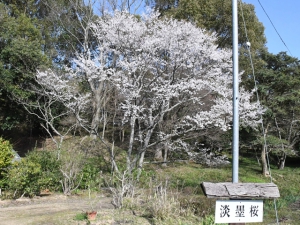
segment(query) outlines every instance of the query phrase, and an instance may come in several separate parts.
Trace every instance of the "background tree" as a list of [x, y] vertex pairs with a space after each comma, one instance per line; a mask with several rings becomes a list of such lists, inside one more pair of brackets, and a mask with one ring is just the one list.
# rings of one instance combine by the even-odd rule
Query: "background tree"
[[[285, 52], [281, 52], [276, 55], [269, 53], [266, 50], [261, 56], [266, 63], [264, 67], [258, 71], [256, 76], [260, 98], [263, 105], [268, 109], [264, 117], [264, 125], [266, 128], [266, 135], [270, 137], [266, 140], [270, 140], [269, 145], [269, 150], [275, 152], [278, 156], [278, 165], [280, 169], [284, 168], [286, 156], [293, 153], [298, 150], [299, 142], [299, 125], [300, 109], [299, 100], [300, 94], [299, 90], [300, 86], [300, 78], [299, 74], [300, 65], [298, 59], [290, 56]], [[262, 157], [265, 157], [263, 153]]]
[[[209, 32], [215, 33], [217, 37], [216, 42], [219, 48], [231, 48], [232, 44], [232, 4], [231, 0], [175, 0], [171, 1], [167, 0], [159, 0], [152, 3], [155, 9], [157, 9], [161, 12], [163, 16], [171, 16], [180, 20], [186, 20], [193, 23], [199, 27], [203, 28]], [[252, 48], [256, 50], [263, 48], [266, 41], [264, 34], [264, 27], [257, 17], [255, 13], [253, 5], [240, 2], [239, 6], [243, 11], [243, 15], [246, 22], [246, 27], [248, 31], [248, 37], [251, 42]], [[240, 46], [245, 46], [247, 40], [241, 10], [238, 15], [239, 41]]]
[[[83, 1], [72, 1], [64, 0], [58, 1], [48, 0], [42, 1], [30, 0], [26, 1], [10, 0], [1, 2], [1, 12], [0, 51], [1, 77], [1, 110], [2, 116], [0, 116], [2, 129], [12, 129], [18, 122], [26, 123], [26, 127], [32, 127], [27, 123], [34, 120], [34, 124], [39, 124], [38, 120], [32, 118], [21, 106], [15, 103], [21, 99], [27, 103], [27, 110], [35, 114], [40, 118], [44, 118], [44, 114], [39, 111], [34, 111], [36, 107], [35, 103], [39, 102], [41, 107], [41, 98], [37, 101], [36, 95], [32, 95], [32, 92], [28, 92], [29, 87], [37, 85], [34, 75], [39, 68], [43, 71], [42, 65], [54, 68], [61, 71], [65, 65], [71, 65], [75, 52], [84, 52], [87, 48], [92, 49], [93, 42], [89, 33], [90, 29], [87, 25], [94, 16], [93, 10], [91, 4], [87, 4]], [[52, 114], [55, 110], [58, 115], [52, 115], [56, 118], [55, 123], [58, 123], [58, 117], [61, 106], [56, 105], [56, 109], [52, 108]], [[45, 104], [54, 101], [45, 98]], [[46, 135], [55, 130], [52, 129], [48, 130]], [[33, 108], [29, 109], [30, 104]], [[51, 107], [55, 107], [52, 103]]]
[[18, 17], [19, 15], [23, 15], [35, 21], [38, 25], [40, 34], [44, 41], [42, 46], [43, 52], [47, 57], [51, 59], [55, 66], [71, 63], [70, 62], [74, 56], [73, 53], [79, 51], [83, 51], [83, 43], [86, 37], [85, 36], [83, 28], [85, 27], [86, 19], [91, 17], [91, 12], [93, 12], [91, 4], [88, 4], [80, 0], [73, 1], [65, 0], [60, 0], [56, 1], [52, 0], [45, 0], [41, 1], [37, 0], [28, 0], [24, 1], [16, 0], [4, 0], [4, 5], [9, 9], [11, 17]]
[[34, 83], [34, 76], [36, 72], [36, 69], [44, 65], [49, 65], [46, 57], [42, 52], [43, 39], [39, 31], [39, 26], [34, 19], [30, 19], [26, 15], [22, 14], [13, 13], [11, 7], [0, 3], [1, 16], [0, 19], [0, 88], [1, 114], [0, 118], [1, 122], [1, 127], [3, 130], [12, 128], [16, 124], [21, 121], [25, 121], [28, 119], [22, 108], [14, 102], [14, 96], [28, 98], [32, 97], [24, 90]]

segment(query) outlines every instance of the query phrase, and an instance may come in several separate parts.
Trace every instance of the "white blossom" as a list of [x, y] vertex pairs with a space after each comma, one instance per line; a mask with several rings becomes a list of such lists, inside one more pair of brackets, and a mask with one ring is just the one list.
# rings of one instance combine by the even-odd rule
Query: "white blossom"
[[[159, 19], [159, 15], [156, 11], [140, 17], [123, 12], [116, 11], [113, 15], [107, 15], [98, 19], [91, 27], [98, 44], [96, 49], [90, 49], [86, 52], [79, 54], [74, 62], [75, 68], [66, 69], [67, 74], [63, 76], [57, 75], [51, 71], [40, 72], [36, 75], [40, 85], [46, 86], [51, 93], [71, 108], [78, 104], [81, 110], [91, 103], [95, 108], [95, 112], [101, 107], [100, 100], [105, 97], [112, 87], [117, 90], [122, 99], [119, 108], [123, 123], [128, 123], [131, 127], [132, 136], [128, 153], [130, 158], [132, 143], [136, 137], [142, 144], [138, 152], [143, 153], [148, 147], [156, 143], [150, 143], [156, 127], [164, 121], [166, 115], [170, 115], [181, 107], [187, 109], [183, 115], [179, 115], [177, 120], [173, 121], [172, 128], [158, 131], [160, 139], [166, 139], [179, 134], [178, 130], [186, 132], [211, 128], [227, 130], [232, 119], [232, 72], [231, 51], [224, 49], [220, 49], [215, 45], [216, 37], [188, 22], [163, 18]], [[258, 103], [251, 103], [252, 93], [241, 87], [239, 100], [240, 118], [242, 125], [255, 127], [259, 121], [260, 115], [263, 111]], [[75, 88], [72, 83], [72, 80], [84, 80], [89, 83], [90, 93], [86, 94]], [[139, 125], [139, 131], [135, 127], [135, 120]]]

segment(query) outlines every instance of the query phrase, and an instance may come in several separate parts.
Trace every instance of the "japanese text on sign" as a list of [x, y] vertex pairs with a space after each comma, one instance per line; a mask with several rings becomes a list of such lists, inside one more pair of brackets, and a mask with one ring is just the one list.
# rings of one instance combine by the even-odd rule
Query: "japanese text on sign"
[[248, 222], [246, 223], [257, 222], [262, 222], [263, 220], [263, 201], [261, 200], [217, 200], [216, 202], [215, 219], [215, 223], [241, 223]]

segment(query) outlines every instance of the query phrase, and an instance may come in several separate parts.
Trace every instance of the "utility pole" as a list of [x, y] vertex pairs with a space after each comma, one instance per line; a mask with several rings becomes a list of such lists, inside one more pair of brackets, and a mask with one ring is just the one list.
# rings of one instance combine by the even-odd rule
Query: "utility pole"
[[233, 55], [233, 137], [232, 150], [233, 156], [232, 177], [232, 182], [234, 183], [238, 183], [239, 177], [238, 179], [239, 167], [239, 86], [238, 75], [239, 77], [238, 62], [238, 11], [237, 0], [232, 0], [232, 23], [233, 31], [232, 36], [233, 34], [233, 49], [232, 47]]
[[[233, 135], [232, 152], [233, 156], [232, 169], [232, 183], [227, 182], [223, 183], [219, 183], [203, 182], [202, 185], [203, 191], [208, 198], [222, 198], [224, 200], [218, 200], [216, 201], [215, 220], [216, 223], [229, 223], [229, 225], [245, 225], [246, 222], [263, 222], [263, 199], [274, 199], [280, 197], [279, 189], [275, 184], [271, 183], [263, 184], [265, 183], [239, 183], [238, 174], [239, 176], [239, 85], [238, 54], [238, 8], [237, 4], [238, 0], [232, 0], [232, 8], [233, 46], [232, 50], [233, 54], [233, 126]], [[254, 218], [253, 209], [257, 210]]]
[[[238, 4], [237, 0], [232, 0], [232, 34], [233, 40], [232, 44], [233, 60], [233, 136], [232, 151], [233, 155], [232, 174], [232, 182], [234, 183], [238, 183], [239, 181], [239, 79], [238, 81], [239, 72], [238, 63], [239, 65], [238, 58]], [[230, 223], [230, 225], [243, 224], [245, 223]]]

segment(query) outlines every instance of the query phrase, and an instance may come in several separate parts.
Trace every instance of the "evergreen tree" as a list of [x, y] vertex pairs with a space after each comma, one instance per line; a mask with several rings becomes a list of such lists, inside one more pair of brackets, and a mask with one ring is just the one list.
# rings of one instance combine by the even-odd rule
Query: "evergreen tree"
[[10, 5], [8, 6], [0, 3], [0, 9], [1, 13], [0, 22], [0, 101], [1, 113], [0, 117], [2, 130], [11, 128], [18, 122], [26, 120], [26, 114], [24, 113], [22, 108], [17, 105], [14, 100], [17, 98], [29, 98], [30, 96], [26, 89], [34, 83], [34, 78], [36, 69], [44, 65], [48, 65], [47, 57], [43, 54], [42, 50], [43, 40], [39, 30], [39, 25], [36, 20], [28, 17], [23, 13], [18, 14], [19, 12]]
[[264, 67], [257, 72], [256, 78], [261, 102], [267, 109], [264, 118], [264, 122], [269, 142], [270, 149], [279, 156], [278, 166], [282, 169], [284, 168], [285, 161], [287, 154], [292, 154], [298, 151], [300, 141], [299, 137], [300, 105], [299, 101], [300, 95], [300, 63], [299, 59], [290, 56], [285, 52], [281, 52], [275, 55], [266, 51], [261, 54], [262, 59], [266, 62]]

